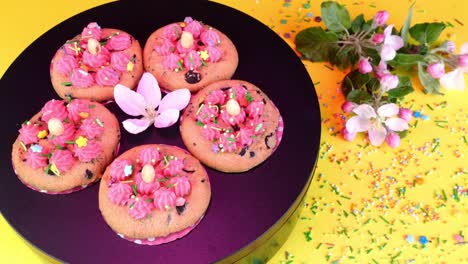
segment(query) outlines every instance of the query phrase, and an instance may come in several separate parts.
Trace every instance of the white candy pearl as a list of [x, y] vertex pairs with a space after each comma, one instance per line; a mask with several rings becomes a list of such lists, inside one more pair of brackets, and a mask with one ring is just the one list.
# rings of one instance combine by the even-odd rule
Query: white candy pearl
[[51, 118], [48, 122], [48, 129], [50, 134], [52, 135], [59, 136], [63, 134], [64, 132], [64, 128], [63, 124], [59, 119], [55, 118]]
[[194, 39], [192, 33], [185, 31], [183, 31], [181, 37], [181, 45], [182, 47], [187, 49], [192, 47], [194, 42]]
[[239, 104], [235, 99], [231, 99], [227, 102], [226, 107], [226, 111], [227, 111], [229, 115], [235, 116], [239, 114], [241, 109]]
[[101, 48], [100, 42], [98, 40], [91, 38], [90, 38], [87, 43], [87, 48], [88, 52], [94, 55], [98, 54]]
[[154, 167], [150, 164], [146, 164], [142, 169], [142, 173], [141, 171], [143, 181], [146, 183], [150, 183], [154, 181], [155, 176], [155, 172]]

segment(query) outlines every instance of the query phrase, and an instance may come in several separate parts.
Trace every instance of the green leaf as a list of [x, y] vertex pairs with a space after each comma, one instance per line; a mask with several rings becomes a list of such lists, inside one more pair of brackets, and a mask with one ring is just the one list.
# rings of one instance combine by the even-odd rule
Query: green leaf
[[326, 1], [321, 4], [321, 15], [324, 22], [328, 29], [335, 32], [341, 32], [351, 27], [351, 21], [349, 13], [345, 7], [333, 1]]
[[425, 72], [422, 62], [418, 63], [418, 76], [421, 83], [424, 88], [424, 93], [430, 93], [442, 95], [444, 94], [440, 92], [440, 85], [438, 81], [430, 76], [427, 72]]
[[395, 88], [388, 91], [387, 93], [390, 99], [393, 98], [401, 98], [413, 92], [414, 90], [412, 86], [404, 86], [396, 88]]
[[348, 45], [338, 49], [336, 52], [332, 52], [336, 55], [330, 56], [329, 60], [332, 65], [336, 65], [340, 70], [343, 70], [351, 66], [357, 59], [356, 55], [354, 51], [354, 47], [350, 45]]
[[402, 76], [398, 75], [399, 80], [399, 84], [398, 84], [397, 88], [408, 86], [409, 86], [413, 87], [412, 86], [411, 80], [409, 76]]
[[347, 100], [353, 102], [357, 104], [360, 104], [368, 102], [370, 99], [371, 101], [371, 96], [368, 92], [361, 90], [353, 90], [346, 96]]
[[346, 96], [353, 90], [362, 90], [366, 91], [367, 89], [367, 85], [370, 81], [371, 79], [369, 75], [367, 74], [361, 74], [358, 70], [354, 70], [346, 75], [343, 81], [342, 86], [342, 90], [344, 95]]
[[419, 62], [424, 60], [424, 56], [423, 55], [415, 54], [397, 54], [393, 60], [389, 61], [388, 60], [388, 64], [392, 66], [397, 68], [399, 66], [410, 66], [415, 65]]
[[417, 24], [410, 28], [409, 30], [410, 36], [419, 42], [419, 43], [424, 44], [430, 44], [437, 40], [443, 30], [445, 29], [446, 25], [443, 23], [438, 22], [436, 23], [425, 23]]
[[358, 16], [357, 16], [353, 21], [351, 25], [351, 29], [353, 33], [359, 32], [360, 31], [362, 27], [365, 22], [363, 14], [362, 14]]
[[414, 2], [410, 7], [404, 24], [403, 25], [401, 30], [400, 35], [403, 39], [405, 45], [406, 45], [408, 38], [408, 32], [411, 25], [412, 15], [414, 6]]
[[336, 34], [332, 32], [325, 32], [322, 28], [318, 27], [312, 27], [306, 29], [299, 32], [295, 39], [296, 48], [303, 56], [305, 58], [315, 62], [328, 61], [331, 56], [331, 50], [338, 47], [336, 43], [339, 40]]

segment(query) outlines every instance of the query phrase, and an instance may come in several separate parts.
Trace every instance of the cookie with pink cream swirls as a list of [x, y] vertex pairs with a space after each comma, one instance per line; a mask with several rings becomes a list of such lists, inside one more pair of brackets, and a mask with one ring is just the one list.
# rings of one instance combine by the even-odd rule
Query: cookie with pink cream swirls
[[64, 194], [83, 189], [100, 179], [106, 167], [112, 160], [116, 153], [120, 138], [119, 124], [114, 115], [101, 104], [83, 99], [63, 100], [52, 99], [45, 104], [40, 112], [22, 124], [19, 130], [19, 135], [12, 147], [12, 161], [15, 172], [20, 180], [27, 186], [37, 191], [50, 194]]
[[58, 49], [51, 62], [50, 69], [51, 80], [54, 88], [57, 93], [61, 98], [66, 99], [66, 97], [87, 99], [98, 101], [108, 100], [113, 98], [113, 89], [116, 84], [120, 84], [133, 89], [137, 84], [143, 72], [142, 53], [141, 47], [138, 41], [131, 35], [121, 30], [108, 28], [101, 28], [97, 23], [93, 22], [87, 25], [82, 31], [82, 33], [67, 41]]
[[160, 28], [151, 34], [146, 43], [144, 49], [144, 64], [145, 70], [153, 74], [161, 86], [167, 90], [174, 90], [184, 88], [188, 88], [191, 92], [195, 92], [207, 85], [216, 81], [221, 80], [230, 79], [236, 70], [238, 63], [238, 53], [233, 43], [225, 34], [214, 28], [190, 17], [186, 17], [183, 21], [170, 24]]
[[139, 244], [153, 245], [166, 243], [182, 237], [189, 233], [202, 219], [208, 207], [211, 196], [210, 182], [207, 174], [200, 162], [184, 150], [173, 146], [152, 144], [139, 146], [126, 151], [114, 160], [107, 168], [100, 184], [99, 195], [99, 207], [104, 218], [110, 228], [121, 237]]
[[249, 170], [266, 160], [276, 149], [279, 145], [283, 135], [284, 125], [280, 112], [266, 94], [254, 85], [245, 81], [235, 80], [227, 80], [214, 83], [201, 90], [192, 97], [181, 118], [180, 125], [181, 136], [188, 150], [203, 163], [208, 166], [224, 172], [241, 172]]

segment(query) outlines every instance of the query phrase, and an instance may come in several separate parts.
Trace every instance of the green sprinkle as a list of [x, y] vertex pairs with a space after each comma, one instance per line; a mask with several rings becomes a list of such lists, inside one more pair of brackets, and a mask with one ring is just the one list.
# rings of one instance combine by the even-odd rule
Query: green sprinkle
[[61, 147], [63, 146], [57, 145], [55, 147], [60, 150], [63, 150], [65, 148]]
[[457, 189], [459, 188], [454, 188], [453, 191], [453, 198], [458, 202], [460, 202], [460, 200]]
[[435, 110], [428, 104], [425, 105], [431, 110]]
[[334, 71], [334, 69], [328, 65], [324, 64], [326, 65], [323, 66], [332, 71]]
[[46, 168], [45, 173], [48, 174], [49, 174], [51, 167], [52, 163], [51, 165], [50, 162]]
[[443, 199], [445, 201], [447, 201], [447, 196], [444, 189], [443, 191], [442, 189]]
[[339, 205], [342, 206], [341, 202], [338, 200], [336, 200]]
[[463, 135], [463, 139], [466, 145], [467, 144], [468, 146], [468, 141], [466, 137], [464, 136]]
[[343, 211], [343, 212], [346, 218], [347, 217], [348, 217], [349, 214], [344, 210]]
[[167, 186], [168, 189], [172, 188], [174, 185], [175, 184], [169, 183]]
[[75, 144], [75, 141], [67, 141], [64, 143], [69, 144]]
[[199, 126], [203, 127], [204, 125], [201, 121], [197, 121], [196, 124]]
[[317, 82], [312, 84], [315, 86], [318, 86], [320, 83], [321, 82]]
[[153, 202], [154, 201], [153, 198], [149, 198], [144, 201], [146, 202]]
[[262, 127], [263, 127], [263, 123], [260, 123], [256, 126], [255, 131], [255, 132], [259, 132]]
[[192, 55], [190, 53], [189, 58], [189, 60], [192, 65], [194, 65], [194, 63]]
[[330, 255], [326, 255], [326, 260], [329, 261], [331, 256]]
[[384, 247], [388, 244], [386, 243], [383, 244], [377, 247], [381, 250], [384, 248], [386, 248]]
[[89, 107], [91, 109], [95, 108], [97, 106], [94, 104], [90, 104]]
[[428, 213], [425, 209], [421, 207], [420, 209], [427, 217]]
[[369, 223], [371, 220], [371, 218], [368, 218], [364, 224], [365, 225], [369, 224]]
[[368, 234], [372, 236], [373, 236], [373, 233], [369, 230], [368, 229]]
[[418, 124], [418, 120], [417, 119], [413, 126], [415, 128], [416, 128]]
[[72, 99], [71, 96], [66, 96], [67, 102], [67, 104], [70, 104]]
[[131, 209], [132, 209], [135, 203], [136, 202], [132, 202], [129, 207]]
[[178, 27], [174, 26], [173, 27], [174, 29], [178, 39], [181, 37], [181, 33], [179, 31]]
[[236, 142], [236, 139], [231, 137], [227, 137], [226, 140], [233, 142]]
[[349, 256], [349, 259], [355, 259], [355, 257], [353, 256]]
[[342, 196], [342, 198], [350, 200], [351, 198], [347, 196], [343, 195], [340, 195], [341, 198]]
[[375, 264], [379, 264], [376, 260], [372, 258], [372, 260]]
[[184, 70], [183, 66], [181, 61], [178, 61], [179, 70], [182, 71]]
[[218, 124], [218, 121], [217, 120], [213, 115], [212, 120], [214, 124]]
[[368, 254], [374, 249], [371, 248], [367, 250], [366, 249], [366, 254]]
[[437, 141], [432, 149], [432, 152], [436, 152], [435, 151], [439, 146], [440, 142], [439, 144], [439, 141]]
[[252, 96], [251, 95], [250, 91], [248, 91], [245, 96], [246, 99], [249, 104], [254, 100]]
[[311, 241], [312, 239], [311, 235], [310, 237], [311, 231], [306, 231], [308, 232], [304, 232], [305, 237], [307, 242]]
[[95, 118], [97, 119], [95, 120], [97, 124], [101, 127], [105, 127], [104, 126], [102, 122], [99, 118]]
[[384, 216], [379, 215], [380, 218], [386, 223], [390, 225], [390, 222], [383, 217]]
[[168, 155], [164, 155], [164, 159], [163, 157], [165, 166], [168, 166], [169, 164], [169, 156]]
[[322, 245], [322, 243], [319, 243], [317, 247], [316, 246], [317, 251]]
[[133, 193], [136, 197], [137, 195], [137, 184], [135, 184], [133, 185], [132, 186]]
[[207, 66], [207, 62], [206, 64], [205, 60], [201, 60], [201, 62], [203, 66]]
[[70, 86], [72, 86], [72, 83], [70, 82], [62, 82], [61, 85], [69, 87]]
[[391, 258], [393, 260], [397, 258], [401, 255], [402, 252], [400, 250], [400, 252], [396, 254], [396, 255]]
[[[340, 132], [341, 131], [337, 131], [333, 133], [332, 132], [331, 136], [335, 136], [339, 134]], [[337, 160], [337, 162], [338, 162], [338, 161]]]
[[448, 121], [444, 120], [435, 120], [436, 123], [448, 123]]
[[134, 63], [136, 62], [136, 54], [134, 54], [130, 60], [133, 64]]
[[157, 181], [160, 182], [165, 182], [169, 179], [165, 178], [158, 178]]

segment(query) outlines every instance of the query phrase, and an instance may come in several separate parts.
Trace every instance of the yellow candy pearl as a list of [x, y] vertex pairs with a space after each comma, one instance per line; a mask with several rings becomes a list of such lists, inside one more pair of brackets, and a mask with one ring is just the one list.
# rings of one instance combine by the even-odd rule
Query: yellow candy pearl
[[194, 39], [192, 33], [185, 31], [183, 31], [181, 37], [180, 42], [181, 40], [181, 45], [182, 47], [187, 49], [192, 47], [194, 42]]
[[235, 99], [231, 99], [227, 102], [226, 107], [226, 111], [227, 111], [229, 115], [235, 116], [239, 114], [241, 109], [239, 104]]
[[64, 128], [63, 124], [59, 119], [55, 118], [51, 118], [48, 122], [48, 129], [51, 135], [59, 136], [63, 134], [64, 132]]
[[146, 183], [151, 183], [154, 181], [155, 177], [155, 172], [154, 167], [150, 164], [146, 164], [142, 169], [142, 173], [141, 171], [143, 181]]

